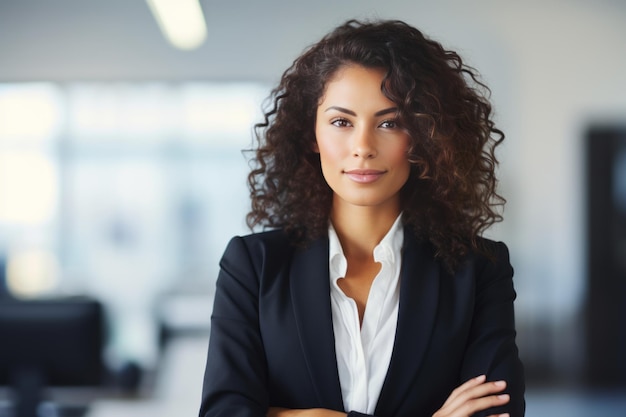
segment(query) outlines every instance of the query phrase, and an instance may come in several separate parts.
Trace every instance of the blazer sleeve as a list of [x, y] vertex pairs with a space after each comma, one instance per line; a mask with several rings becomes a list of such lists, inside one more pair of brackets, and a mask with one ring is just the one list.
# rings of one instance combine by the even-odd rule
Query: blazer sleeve
[[200, 411], [200, 417], [265, 417], [268, 408], [267, 375], [264, 350], [259, 328], [258, 305], [259, 279], [252, 262], [244, 240], [238, 236], [230, 241], [220, 262], [220, 271], [217, 279], [214, 306], [211, 318], [211, 329]]
[[486, 260], [482, 267], [477, 267], [475, 303], [469, 341], [464, 357], [461, 375], [464, 381], [486, 372], [488, 380], [505, 380], [507, 384], [506, 393], [510, 394], [510, 402], [504, 406], [483, 411], [475, 416], [485, 416], [508, 412], [511, 417], [523, 417], [525, 412], [524, 390], [525, 392], [524, 374], [515, 340], [516, 335], [514, 319], [514, 302], [516, 295], [513, 285], [513, 269], [509, 261], [509, 252], [504, 243], [488, 242], [493, 245], [494, 261]]

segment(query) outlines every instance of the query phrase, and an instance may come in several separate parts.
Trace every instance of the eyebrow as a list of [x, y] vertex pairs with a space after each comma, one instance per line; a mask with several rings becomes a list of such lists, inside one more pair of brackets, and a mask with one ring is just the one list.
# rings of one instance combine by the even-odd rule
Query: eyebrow
[[[324, 111], [326, 112], [330, 110], [334, 110], [354, 116], [358, 116], [357, 115], [354, 111], [341, 107], [337, 106], [330, 106]], [[376, 117], [392, 113], [395, 113], [399, 110], [395, 107], [390, 107], [392, 108], [383, 109], [379, 111], [378, 111], [373, 115], [376, 116]]]

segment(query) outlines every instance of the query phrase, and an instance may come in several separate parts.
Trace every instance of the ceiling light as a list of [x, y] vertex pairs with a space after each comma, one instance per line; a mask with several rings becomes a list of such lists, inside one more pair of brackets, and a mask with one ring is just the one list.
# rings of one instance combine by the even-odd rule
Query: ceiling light
[[165, 38], [174, 46], [180, 49], [186, 50], [195, 49], [203, 43], [207, 36], [207, 28], [202, 10], [198, 0], [146, 0]]

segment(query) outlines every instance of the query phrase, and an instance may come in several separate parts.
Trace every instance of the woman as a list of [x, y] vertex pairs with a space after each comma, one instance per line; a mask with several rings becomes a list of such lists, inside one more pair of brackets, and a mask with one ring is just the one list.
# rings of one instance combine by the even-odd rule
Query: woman
[[264, 122], [257, 126], [256, 168], [248, 175], [253, 207], [247, 218], [251, 227], [262, 225], [273, 230], [232, 239], [220, 263], [200, 416], [324, 417], [373, 415], [383, 417], [523, 416], [524, 412], [524, 381], [515, 340], [512, 273], [506, 245], [479, 237], [488, 226], [501, 219], [497, 209], [504, 201], [496, 192], [494, 149], [504, 137], [491, 120], [491, 106], [481, 93], [485, 88], [457, 54], [428, 39], [416, 29], [400, 21], [346, 22], [310, 48], [284, 73]]

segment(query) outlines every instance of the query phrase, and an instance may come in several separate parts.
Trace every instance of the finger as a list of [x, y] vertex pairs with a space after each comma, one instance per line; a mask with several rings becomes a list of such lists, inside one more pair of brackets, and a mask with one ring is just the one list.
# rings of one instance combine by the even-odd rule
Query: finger
[[[457, 397], [463, 394], [475, 389], [475, 388], [484, 384], [486, 380], [486, 375], [481, 375], [467, 381], [460, 386], [455, 389], [449, 397]], [[506, 385], [506, 381], [495, 381], [503, 390]], [[497, 393], [497, 390], [492, 391]]]
[[[447, 411], [452, 410], [461, 409], [464, 407], [474, 407], [473, 404], [477, 404], [480, 405], [498, 398], [498, 396], [492, 395], [502, 391], [506, 388], [506, 381], [496, 381], [494, 382], [488, 382], [477, 385], [471, 385], [460, 391], [455, 395], [450, 397], [448, 401], [443, 405], [442, 409]], [[508, 396], [504, 397], [500, 397], [500, 401], [506, 399], [505, 403], [508, 402]], [[484, 398], [490, 398], [487, 400], [477, 401]], [[481, 408], [479, 409], [484, 409], [489, 407]]]
[[444, 406], [449, 403], [453, 401], [463, 393], [470, 389], [483, 383], [486, 379], [486, 375], [480, 375], [470, 379], [452, 391], [452, 392], [444, 404]]
[[[459, 404], [465, 403], [467, 401], [503, 391], [506, 387], [506, 381], [496, 381], [494, 382], [484, 382], [477, 385], [473, 384], [468, 385], [462, 389], [450, 396], [449, 401], [444, 402], [444, 407], [448, 405], [454, 408], [457, 408]], [[464, 387], [462, 386], [458, 388]]]
[[[477, 412], [493, 407], [501, 406], [509, 402], [510, 398], [508, 394], [502, 394], [498, 395], [493, 395], [470, 400], [456, 405], [452, 407], [451, 406], [443, 407], [435, 413], [433, 417], [467, 417], [473, 415]], [[508, 413], [497, 415], [493, 415], [490, 417], [509, 417]]]
[[498, 395], [492, 395], [471, 400], [464, 403], [457, 409], [452, 409], [448, 416], [453, 417], [453, 416], [464, 417], [472, 415], [477, 412], [485, 410], [494, 407], [501, 406], [509, 402], [510, 398], [509, 394], [502, 394]]

